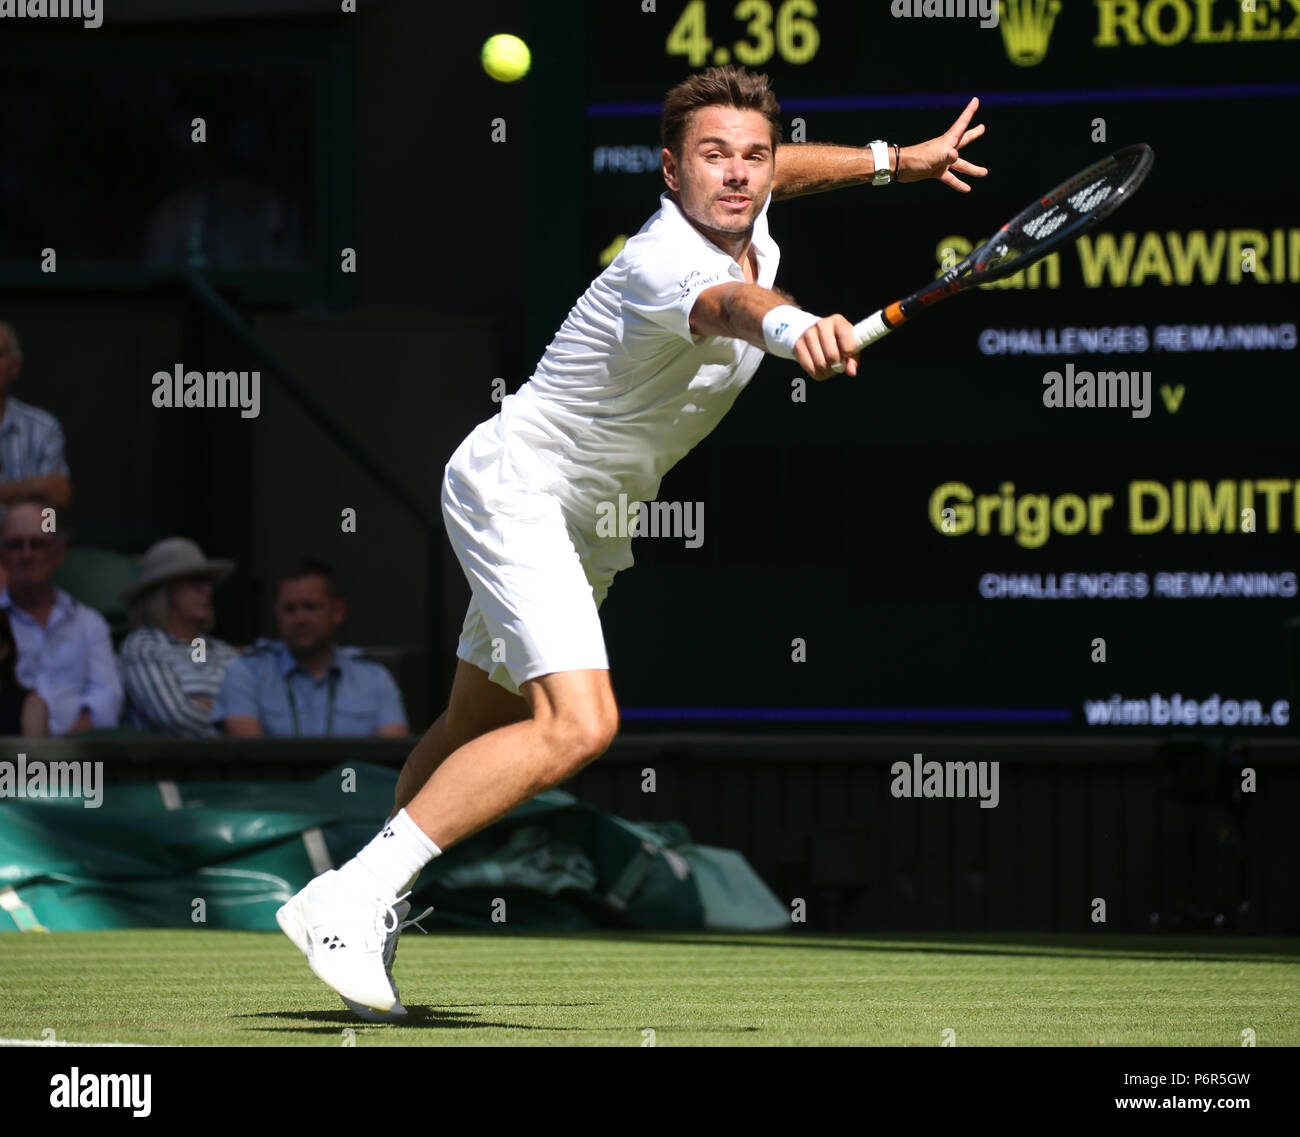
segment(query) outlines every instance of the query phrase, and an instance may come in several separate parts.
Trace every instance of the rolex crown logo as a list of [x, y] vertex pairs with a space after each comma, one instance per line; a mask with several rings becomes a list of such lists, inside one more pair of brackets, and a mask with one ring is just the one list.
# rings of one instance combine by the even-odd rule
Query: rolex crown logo
[[1019, 66], [1033, 66], [1042, 62], [1046, 55], [1054, 22], [1061, 8], [1060, 0], [1000, 0], [1000, 27], [1007, 55], [1013, 63]]

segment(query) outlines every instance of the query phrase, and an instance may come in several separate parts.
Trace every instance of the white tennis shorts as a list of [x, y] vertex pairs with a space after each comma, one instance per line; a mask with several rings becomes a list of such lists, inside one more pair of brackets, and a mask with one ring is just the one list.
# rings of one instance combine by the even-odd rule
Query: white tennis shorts
[[544, 675], [568, 670], [608, 669], [609, 665], [598, 612], [616, 572], [632, 563], [630, 541], [590, 537], [571, 521], [558, 495], [546, 489], [556, 480], [518, 438], [505, 438], [499, 417], [483, 423], [469, 435], [449, 460], [443, 482], [442, 509], [450, 542], [471, 586], [472, 596], [458, 644], [457, 656], [486, 671], [493, 682], [516, 694], [521, 683]]

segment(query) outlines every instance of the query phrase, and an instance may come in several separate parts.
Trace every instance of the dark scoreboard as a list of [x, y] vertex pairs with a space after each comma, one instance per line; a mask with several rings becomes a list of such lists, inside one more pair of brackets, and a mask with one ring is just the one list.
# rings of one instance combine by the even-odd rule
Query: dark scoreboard
[[[634, 540], [640, 570], [622, 574], [603, 609], [618, 690], [637, 720], [881, 725], [892, 729], [1290, 731], [1300, 610], [1300, 397], [1300, 207], [1289, 127], [1300, 108], [1300, 5], [1287, 0], [1113, 0], [987, 4], [797, 0], [602, 0], [587, 6], [589, 75], [585, 113], [585, 256], [592, 277], [658, 207], [658, 108], [668, 87], [711, 63], [739, 63], [768, 73], [781, 104], [785, 140], [861, 145], [878, 136], [907, 146], [942, 133], [974, 94], [988, 132], [965, 152], [991, 172], [965, 196], [936, 183], [856, 187], [772, 204], [768, 220], [782, 255], [777, 282], [810, 311], [858, 319], [916, 288], [1043, 192], [1092, 161], [1135, 141], [1153, 146], [1157, 165], [1140, 194], [1091, 235], [1022, 274], [946, 304], [866, 350], [861, 375], [800, 387], [796, 365], [769, 357], [720, 428], [664, 480], [660, 500], [699, 504], [703, 541]], [[1101, 375], [1131, 394], [1124, 405], [1087, 405]], [[1063, 406], [1049, 392], [1073, 386], [1081, 397]]]

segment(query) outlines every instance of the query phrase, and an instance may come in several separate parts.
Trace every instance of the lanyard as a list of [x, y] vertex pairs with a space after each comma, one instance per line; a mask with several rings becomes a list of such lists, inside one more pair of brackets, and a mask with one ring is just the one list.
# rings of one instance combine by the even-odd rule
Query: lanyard
[[[336, 684], [339, 676], [337, 672], [331, 672], [329, 683], [326, 735], [331, 735], [334, 719]], [[285, 674], [284, 680], [287, 697], [293, 719], [294, 731], [295, 736], [301, 736], [301, 730], [298, 710], [289, 675]]]

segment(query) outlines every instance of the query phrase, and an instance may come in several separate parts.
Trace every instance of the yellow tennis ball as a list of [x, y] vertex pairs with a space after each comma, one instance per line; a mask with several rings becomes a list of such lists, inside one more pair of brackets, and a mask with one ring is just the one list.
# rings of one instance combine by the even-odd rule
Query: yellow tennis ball
[[523, 40], [511, 34], [497, 34], [489, 38], [484, 44], [481, 55], [482, 65], [489, 76], [501, 82], [513, 82], [523, 77], [529, 70], [531, 59], [529, 48]]

